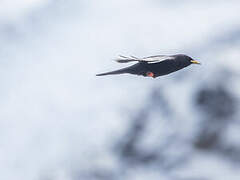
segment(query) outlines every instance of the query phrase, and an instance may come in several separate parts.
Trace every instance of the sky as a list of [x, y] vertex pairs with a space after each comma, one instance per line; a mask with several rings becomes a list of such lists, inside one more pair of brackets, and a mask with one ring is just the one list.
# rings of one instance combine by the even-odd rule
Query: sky
[[6, 0], [2, 0], [0, 3], [1, 10], [0, 15], [0, 20], [4, 21], [5, 20], [9, 21], [13, 21], [23, 17], [25, 16], [34, 9], [37, 8], [38, 8], [48, 3], [50, 1], [48, 0], [16, 0], [10, 1]]

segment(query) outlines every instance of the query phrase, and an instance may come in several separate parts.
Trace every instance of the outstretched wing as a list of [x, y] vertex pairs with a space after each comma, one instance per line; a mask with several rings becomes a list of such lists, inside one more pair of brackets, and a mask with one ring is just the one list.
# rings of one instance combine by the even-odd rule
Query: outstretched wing
[[128, 57], [120, 55], [119, 56], [116, 60], [115, 58], [115, 60], [120, 63], [126, 63], [136, 61], [140, 61], [140, 59], [136, 57], [132, 56]]
[[161, 55], [152, 56], [141, 58], [139, 58], [132, 56], [129, 57], [123, 56], [120, 55], [118, 59], [116, 59], [117, 62], [122, 63], [134, 62], [135, 61], [139, 62], [154, 63], [160, 62], [166, 60], [174, 59], [174, 57], [173, 56]]
[[153, 63], [162, 62], [160, 61], [175, 59], [175, 57], [174, 56], [162, 55], [158, 55], [154, 56], [151, 56], [142, 58], [144, 62], [145, 61], [149, 63]]

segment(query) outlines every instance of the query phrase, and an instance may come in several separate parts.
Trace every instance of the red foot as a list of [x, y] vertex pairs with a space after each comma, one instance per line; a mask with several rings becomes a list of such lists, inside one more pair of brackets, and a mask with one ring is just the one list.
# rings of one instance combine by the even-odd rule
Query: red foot
[[154, 73], [152, 72], [148, 72], [147, 71], [146, 76], [151, 77], [155, 78], [154, 77]]

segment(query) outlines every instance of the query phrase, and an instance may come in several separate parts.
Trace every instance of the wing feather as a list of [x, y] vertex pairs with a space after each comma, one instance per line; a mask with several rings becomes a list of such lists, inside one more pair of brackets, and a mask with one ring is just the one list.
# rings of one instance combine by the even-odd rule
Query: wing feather
[[158, 55], [154, 56], [144, 57], [143, 60], [149, 63], [156, 63], [166, 60], [174, 59], [174, 57], [173, 56], [161, 55]]
[[134, 56], [130, 56], [130, 57], [119, 55], [119, 58], [116, 59], [117, 62], [122, 63], [134, 62], [135, 61], [140, 62], [155, 63], [156, 63], [166, 60], [174, 59], [174, 57], [173, 56], [161, 55], [151, 56], [142, 58], [138, 58]]

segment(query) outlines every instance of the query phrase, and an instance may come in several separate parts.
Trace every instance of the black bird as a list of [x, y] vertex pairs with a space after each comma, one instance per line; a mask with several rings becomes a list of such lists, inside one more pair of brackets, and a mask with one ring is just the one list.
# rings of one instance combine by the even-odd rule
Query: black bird
[[127, 73], [136, 75], [140, 75], [150, 77], [157, 78], [155, 77], [166, 75], [184, 68], [192, 64], [200, 64], [199, 62], [186, 55], [182, 54], [178, 54], [176, 55], [169, 55], [171, 56], [163, 55], [151, 56], [142, 58], [138, 58], [133, 56], [127, 57], [123, 56], [119, 56], [119, 58], [115, 60], [120, 63], [137, 62], [139, 62], [131, 66], [121, 69], [114, 71], [98, 74], [96, 76], [112, 75], [117, 74], [122, 74]]

